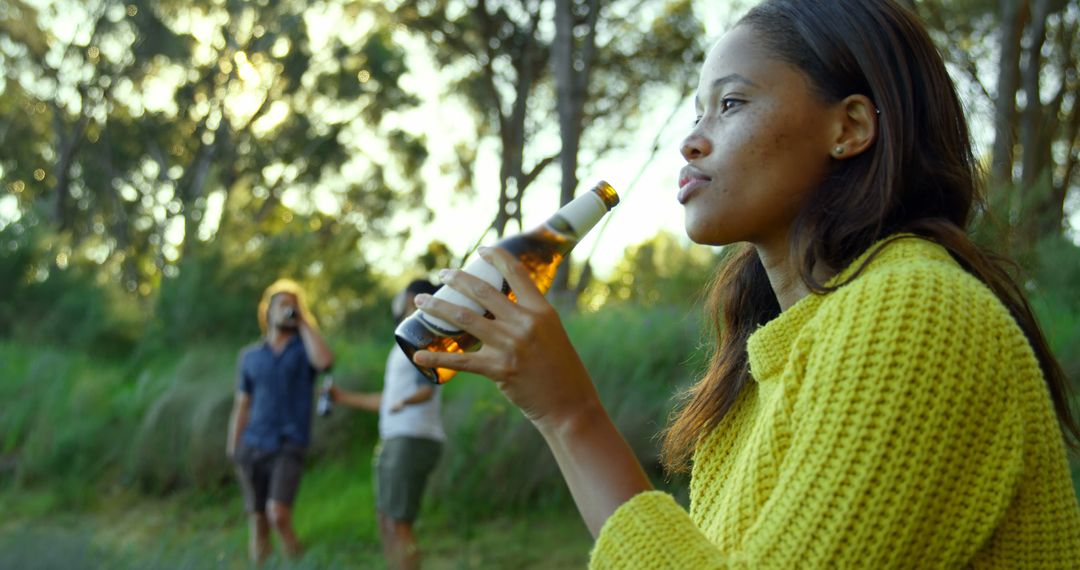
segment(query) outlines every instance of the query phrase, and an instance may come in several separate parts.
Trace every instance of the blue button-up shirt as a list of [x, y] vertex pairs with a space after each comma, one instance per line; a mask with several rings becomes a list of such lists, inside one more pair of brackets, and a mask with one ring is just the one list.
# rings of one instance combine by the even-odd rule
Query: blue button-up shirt
[[309, 444], [315, 381], [317, 373], [309, 361], [301, 339], [297, 333], [288, 341], [280, 354], [275, 354], [268, 342], [264, 341], [245, 349], [241, 354], [238, 370], [237, 388], [251, 396], [249, 417], [241, 438], [244, 445], [270, 452], [277, 451], [285, 440], [305, 447]]

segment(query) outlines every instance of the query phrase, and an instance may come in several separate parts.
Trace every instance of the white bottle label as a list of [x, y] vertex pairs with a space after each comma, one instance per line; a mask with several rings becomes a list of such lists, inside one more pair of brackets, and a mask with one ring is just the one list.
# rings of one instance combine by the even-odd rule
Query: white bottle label
[[569, 223], [574, 233], [572, 237], [579, 240], [593, 228], [608, 210], [602, 199], [594, 193], [595, 192], [590, 191], [578, 196], [555, 213]]
[[[486, 282], [497, 289], [503, 290], [504, 280], [502, 276], [495, 267], [480, 257], [477, 257], [463, 268], [464, 271]], [[482, 306], [463, 294], [445, 285], [434, 294], [435, 298], [464, 307], [480, 314], [485, 314], [485, 310]], [[420, 321], [433, 332], [445, 336], [453, 336], [464, 332], [455, 325], [444, 320], [419, 310]]]

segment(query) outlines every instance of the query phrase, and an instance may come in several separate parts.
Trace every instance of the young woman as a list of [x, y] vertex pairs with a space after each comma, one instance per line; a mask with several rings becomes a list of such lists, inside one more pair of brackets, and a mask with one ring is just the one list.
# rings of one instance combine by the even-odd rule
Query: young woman
[[415, 362], [483, 373], [526, 413], [547, 440], [596, 543], [592, 556], [594, 568], [889, 568], [893, 567], [1080, 568], [1080, 515], [1066, 460], [1066, 441], [1078, 438], [1065, 393], [1066, 381], [1015, 282], [965, 235], [979, 196], [979, 177], [962, 108], [941, 58], [916, 18], [893, 0], [770, 0], [755, 8], [711, 50], [702, 69], [696, 100], [698, 119], [680, 149], [686, 159], [676, 198], [684, 205], [686, 232], [696, 243], [737, 246], [713, 287], [710, 314], [716, 317], [719, 342], [707, 373], [691, 391], [666, 434], [664, 454], [669, 467], [693, 466], [689, 515], [665, 494], [655, 492], [599, 402], [595, 389], [553, 311], [510, 255], [493, 249], [482, 254], [502, 272], [520, 300], [515, 304], [467, 273], [447, 271], [444, 280], [491, 311], [494, 321], [429, 297], [417, 297], [421, 309], [458, 324], [486, 343], [472, 354], [417, 353]]

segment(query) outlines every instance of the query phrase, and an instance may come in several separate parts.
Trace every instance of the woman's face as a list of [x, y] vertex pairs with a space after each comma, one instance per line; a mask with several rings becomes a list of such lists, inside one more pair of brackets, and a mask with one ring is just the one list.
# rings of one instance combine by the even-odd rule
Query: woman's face
[[698, 244], [721, 245], [745, 240], [758, 245], [786, 245], [787, 230], [809, 193], [823, 181], [830, 167], [830, 141], [834, 139], [836, 124], [829, 106], [812, 89], [809, 79], [792, 65], [774, 58], [752, 38], [759, 32], [748, 26], [738, 26], [726, 34], [712, 49], [703, 65], [695, 102], [697, 122], [680, 149], [688, 164], [680, 172], [678, 200], [685, 206], [685, 226], [688, 236]]

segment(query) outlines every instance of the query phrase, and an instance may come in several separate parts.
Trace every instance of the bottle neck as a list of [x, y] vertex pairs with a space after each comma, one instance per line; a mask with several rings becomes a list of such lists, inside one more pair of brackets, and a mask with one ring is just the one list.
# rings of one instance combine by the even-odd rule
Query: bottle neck
[[558, 210], [545, 224], [549, 229], [573, 241], [578, 241], [594, 227], [607, 212], [608, 208], [603, 199], [594, 192], [590, 191], [578, 196]]

